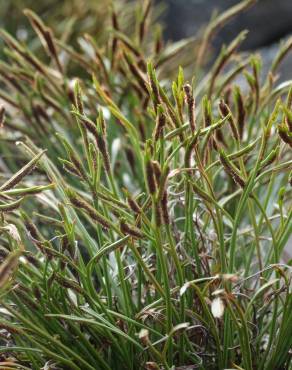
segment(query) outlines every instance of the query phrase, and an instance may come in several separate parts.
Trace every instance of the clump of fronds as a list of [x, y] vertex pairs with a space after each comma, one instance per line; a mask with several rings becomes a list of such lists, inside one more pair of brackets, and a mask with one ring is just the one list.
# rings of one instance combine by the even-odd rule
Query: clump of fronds
[[[2, 316], [0, 322], [2, 350], [7, 361], [23, 368], [55, 367], [65, 369], [169, 369], [182, 367], [204, 369], [242, 368], [247, 369], [289, 369], [291, 354], [291, 266], [285, 259], [285, 247], [291, 232], [291, 152], [292, 92], [291, 81], [277, 86], [277, 68], [282, 58], [291, 49], [291, 41], [282, 46], [267, 77], [262, 75], [259, 56], [243, 57], [235, 52], [247, 33], [241, 34], [221, 52], [210, 71], [204, 71], [204, 55], [210, 40], [217, 28], [254, 1], [245, 1], [217, 18], [195, 45], [192, 40], [163, 48], [160, 36], [152, 36], [150, 1], [145, 1], [138, 11], [133, 36], [119, 24], [123, 14], [112, 11], [112, 32], [101, 48], [89, 34], [82, 37], [83, 52], [61, 42], [47, 26], [31, 11], [25, 11], [51, 59], [48, 63], [4, 31], [0, 33], [7, 46], [6, 53], [8, 61], [1, 63], [3, 86], [0, 95], [6, 107], [1, 112], [3, 143], [0, 150], [7, 160], [1, 167], [4, 180], [0, 186], [1, 238], [1, 260], [0, 277]], [[198, 75], [193, 84], [190, 58], [185, 59], [185, 45], [193, 45]], [[186, 68], [176, 68], [178, 56]], [[23, 154], [33, 158], [24, 166]], [[15, 139], [22, 144], [15, 149]], [[239, 87], [237, 81], [247, 81]]]

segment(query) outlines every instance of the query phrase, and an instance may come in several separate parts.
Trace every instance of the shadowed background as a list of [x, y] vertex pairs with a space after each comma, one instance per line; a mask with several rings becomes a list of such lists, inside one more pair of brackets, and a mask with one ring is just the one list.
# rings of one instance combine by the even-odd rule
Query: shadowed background
[[[258, 0], [258, 2], [248, 10], [242, 13], [224, 27], [219, 33], [215, 40], [214, 45], [217, 46], [224, 42], [231, 41], [241, 30], [247, 28], [250, 32], [250, 36], [243, 44], [243, 49], [255, 49], [261, 47], [270, 45], [292, 32], [292, 0]], [[220, 11], [228, 9], [229, 7], [239, 3], [239, 0], [166, 0], [161, 1], [168, 5], [164, 17], [166, 27], [165, 31], [166, 37], [171, 39], [176, 40], [193, 35], [205, 24], [209, 21], [212, 15], [216, 16], [216, 11]]]
[[[213, 46], [215, 53], [219, 51], [220, 46], [224, 43], [228, 43], [237, 36], [239, 32], [246, 28], [250, 33], [242, 45], [242, 50], [251, 50], [260, 53], [263, 58], [264, 66], [269, 64], [277, 52], [279, 42], [292, 34], [292, 0], [258, 0], [258, 2], [249, 9], [237, 16], [220, 30], [213, 41]], [[162, 3], [166, 4], [166, 9], [163, 16], [163, 20], [165, 27], [165, 38], [175, 40], [195, 35], [213, 16], [240, 2], [236, 0], [157, 0], [157, 3]], [[290, 79], [292, 75], [292, 55], [290, 54], [281, 67], [281, 79]]]

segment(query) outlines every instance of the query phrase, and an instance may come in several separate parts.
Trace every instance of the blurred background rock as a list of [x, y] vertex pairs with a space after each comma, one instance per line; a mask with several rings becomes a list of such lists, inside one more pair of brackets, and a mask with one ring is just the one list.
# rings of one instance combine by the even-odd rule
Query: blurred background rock
[[[251, 50], [260, 53], [263, 58], [264, 70], [267, 65], [269, 65], [278, 49], [278, 43], [283, 39], [292, 35], [292, 0], [258, 0], [258, 2], [246, 11], [242, 13], [222, 28], [213, 41], [213, 46], [215, 53], [219, 51], [221, 44], [230, 42], [242, 29], [249, 29], [249, 34], [242, 46], [242, 50]], [[216, 12], [221, 12], [234, 5], [239, 3], [239, 0], [156, 0], [157, 3], [163, 2], [166, 6], [166, 10], [163, 17], [166, 38], [174, 41], [195, 35], [202, 27], [208, 23], [212, 16], [216, 16]], [[281, 79], [288, 79], [292, 78], [292, 52], [281, 66]]]
[[[220, 31], [214, 42], [214, 46], [218, 46], [225, 42], [231, 41], [242, 29], [246, 29], [250, 30], [250, 35], [243, 45], [243, 49], [254, 49], [272, 44], [288, 34], [292, 32], [292, 0], [258, 0], [258, 2], [249, 9], [238, 16]], [[239, 0], [158, 0], [168, 5], [164, 17], [166, 38], [175, 40], [194, 35], [205, 24], [209, 21], [213, 14], [215, 15], [217, 11], [223, 11], [234, 5], [239, 3]]]

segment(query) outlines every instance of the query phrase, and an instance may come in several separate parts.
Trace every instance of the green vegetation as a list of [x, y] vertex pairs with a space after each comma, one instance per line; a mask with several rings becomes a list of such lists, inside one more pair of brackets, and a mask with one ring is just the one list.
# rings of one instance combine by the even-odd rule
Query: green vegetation
[[[199, 37], [163, 45], [160, 27], [152, 22], [155, 11], [148, 0], [123, 7], [123, 2], [115, 1], [105, 12], [99, 33], [89, 27], [85, 36], [79, 23], [70, 22], [70, 13], [63, 32], [55, 32], [54, 20], [47, 25], [31, 10], [24, 11], [39, 39], [29, 31], [26, 43], [20, 42], [4, 30], [0, 31], [5, 47], [0, 65], [1, 174], [0, 197], [1, 226], [0, 303], [1, 307], [0, 334], [1, 369], [189, 369], [289, 369], [291, 365], [292, 325], [291, 263], [285, 259], [284, 249], [291, 234], [291, 211], [292, 81], [277, 84], [277, 68], [292, 46], [292, 40], [281, 46], [267, 76], [262, 76], [260, 56], [238, 54], [237, 50], [247, 34], [243, 32], [229, 45], [225, 46], [210, 68], [205, 67], [212, 37], [221, 26], [254, 2], [247, 0], [216, 17]], [[93, 9], [84, 8], [89, 20], [95, 19]]]

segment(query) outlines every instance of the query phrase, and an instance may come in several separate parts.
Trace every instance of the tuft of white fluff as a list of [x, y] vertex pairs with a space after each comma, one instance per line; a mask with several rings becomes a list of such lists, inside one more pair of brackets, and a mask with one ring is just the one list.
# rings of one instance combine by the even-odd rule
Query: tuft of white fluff
[[223, 316], [225, 307], [224, 304], [223, 300], [219, 297], [218, 297], [214, 299], [211, 304], [211, 311], [214, 317], [217, 318], [221, 318]]

